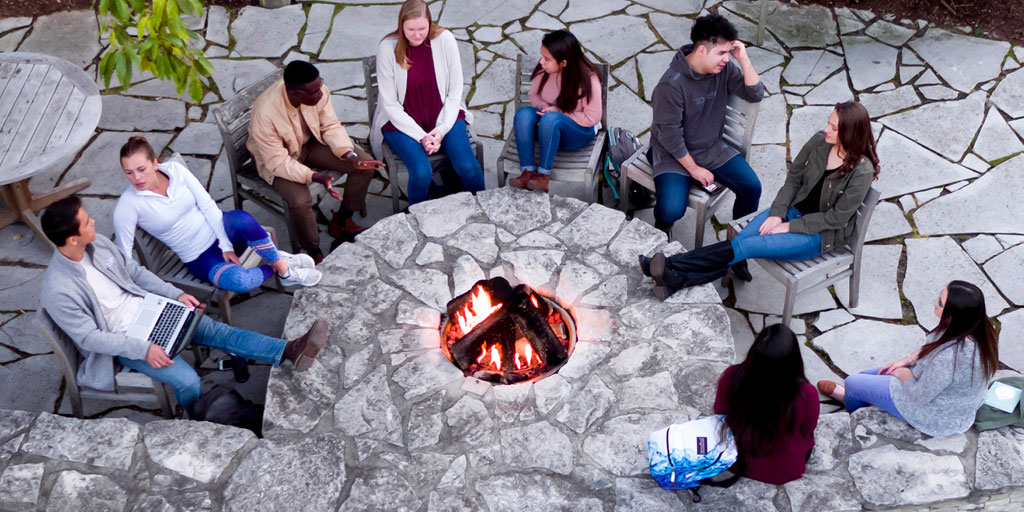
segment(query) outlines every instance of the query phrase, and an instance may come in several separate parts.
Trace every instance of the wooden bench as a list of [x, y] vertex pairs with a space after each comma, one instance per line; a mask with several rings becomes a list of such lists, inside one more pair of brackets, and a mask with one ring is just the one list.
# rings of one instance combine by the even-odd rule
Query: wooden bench
[[[728, 105], [722, 137], [725, 142], [736, 149], [742, 157], [747, 158], [752, 140], [760, 103], [750, 103], [736, 96], [731, 96]], [[630, 184], [634, 181], [654, 193], [655, 189], [654, 172], [647, 155], [650, 144], [645, 144], [622, 164], [619, 187], [621, 197], [620, 206], [624, 213], [631, 215], [629, 197]], [[726, 189], [714, 195], [709, 194], [693, 181], [689, 189], [687, 208], [696, 210], [696, 227], [694, 248], [703, 247], [704, 233], [706, 222], [724, 203], [726, 197], [732, 192]], [[724, 189], [723, 185], [716, 182], [719, 187]]]
[[[579, 199], [588, 202], [595, 202], [598, 197], [598, 173], [603, 162], [608, 125], [607, 112], [609, 65], [601, 63], [595, 63], [601, 76], [602, 90], [602, 111], [601, 128], [591, 143], [584, 148], [576, 151], [559, 150], [556, 155], [549, 188], [550, 193]], [[523, 106], [530, 106], [529, 95], [532, 82], [532, 72], [539, 59], [526, 55], [519, 55], [516, 65], [516, 88], [515, 107], [512, 113], [506, 112], [506, 116], [512, 115]], [[508, 173], [518, 177], [521, 172], [517, 145], [513, 131], [508, 136], [496, 163], [498, 186], [505, 186]], [[539, 159], [539, 143], [535, 149], [535, 158]], [[510, 167], [506, 173], [506, 163]]]
[[[856, 231], [855, 238], [850, 245], [832, 250], [810, 260], [796, 261], [785, 261], [757, 259], [758, 264], [786, 287], [786, 293], [782, 319], [782, 324], [789, 325], [796, 299], [799, 295], [812, 293], [844, 279], [850, 279], [849, 288], [849, 308], [854, 308], [858, 306], [863, 247], [871, 217], [880, 197], [880, 192], [872, 187], [868, 192], [863, 202], [856, 212]], [[732, 238], [748, 224], [758, 213], [754, 213], [729, 223], [728, 238]]]

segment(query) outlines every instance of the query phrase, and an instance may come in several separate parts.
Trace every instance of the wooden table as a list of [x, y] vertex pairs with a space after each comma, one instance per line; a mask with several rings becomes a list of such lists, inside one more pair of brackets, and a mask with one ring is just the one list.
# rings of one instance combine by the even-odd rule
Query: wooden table
[[5, 206], [0, 215], [0, 229], [20, 219], [46, 241], [35, 212], [90, 185], [87, 179], [78, 179], [40, 195], [33, 195], [28, 188], [29, 178], [74, 155], [92, 136], [99, 121], [102, 105], [99, 90], [88, 74], [70, 62], [52, 56], [20, 52], [0, 53], [0, 190]]

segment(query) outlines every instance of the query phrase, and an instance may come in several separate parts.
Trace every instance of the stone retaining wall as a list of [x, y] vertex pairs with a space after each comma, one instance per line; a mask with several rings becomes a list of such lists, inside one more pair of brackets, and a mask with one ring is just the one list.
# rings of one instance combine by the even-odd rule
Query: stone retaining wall
[[[259, 440], [249, 431], [209, 423], [177, 420], [137, 424], [124, 419], [81, 420], [44, 413], [0, 410], [0, 510], [70, 510], [193, 511], [218, 510], [349, 510], [345, 503], [360, 485], [346, 480], [346, 459], [355, 456], [355, 443], [329, 433]], [[701, 506], [691, 504], [688, 493], [661, 492], [651, 480], [637, 485], [620, 478], [590, 493], [603, 502], [603, 510], [768, 510], [801, 511], [891, 509], [911, 511], [958, 510], [1018, 511], [1024, 508], [1024, 433], [1006, 428], [979, 434], [974, 432], [941, 440], [928, 439], [876, 409], [866, 409], [851, 415], [841, 413], [824, 415], [817, 431], [818, 445], [803, 479], [779, 487], [743, 480], [731, 489], [706, 489]], [[439, 510], [425, 495], [416, 510]], [[506, 509], [525, 510], [511, 495]], [[442, 472], [425, 478], [442, 480]]]

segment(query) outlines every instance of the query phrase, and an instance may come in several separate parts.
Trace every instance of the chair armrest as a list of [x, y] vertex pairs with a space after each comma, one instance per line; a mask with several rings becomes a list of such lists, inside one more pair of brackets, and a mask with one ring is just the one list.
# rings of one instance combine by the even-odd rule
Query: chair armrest
[[634, 165], [635, 160], [642, 157], [646, 158], [646, 153], [650, 145], [649, 142], [648, 144], [644, 144], [635, 152], [624, 161], [621, 165], [622, 169]]

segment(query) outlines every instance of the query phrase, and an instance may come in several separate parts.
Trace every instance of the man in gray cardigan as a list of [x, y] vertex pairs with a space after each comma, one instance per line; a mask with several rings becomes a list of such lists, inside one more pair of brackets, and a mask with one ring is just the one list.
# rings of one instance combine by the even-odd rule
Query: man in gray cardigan
[[[76, 345], [83, 358], [76, 377], [80, 385], [102, 390], [114, 390], [114, 375], [121, 366], [131, 368], [173, 387], [179, 404], [190, 413], [201, 392], [200, 379], [192, 367], [180, 356], [170, 359], [162, 348], [142, 339], [130, 338], [125, 335], [147, 292], [178, 300], [190, 306], [203, 307], [196, 298], [165, 282], [123, 254], [108, 238], [96, 234], [95, 223], [81, 206], [81, 199], [74, 195], [48, 206], [41, 219], [43, 232], [57, 247], [42, 280], [41, 306]], [[283, 359], [291, 361], [299, 372], [307, 369], [328, 339], [326, 320], [318, 319], [306, 334], [291, 342], [232, 327], [202, 316], [191, 341], [195, 344], [218, 348], [246, 358], [280, 364]]]
[[[738, 219], [756, 210], [761, 192], [760, 181], [745, 159], [723, 141], [722, 136], [729, 95], [737, 95], [749, 102], [760, 102], [764, 94], [764, 88], [742, 42], [737, 40], [737, 31], [727, 19], [717, 15], [710, 14], [697, 18], [691, 30], [692, 44], [680, 48], [654, 90], [652, 96], [653, 115], [650, 159], [654, 170], [657, 200], [654, 211], [656, 227], [666, 231], [685, 213], [691, 178], [699, 185], [710, 186], [716, 181], [737, 193], [732, 216]], [[730, 56], [740, 65], [730, 62]]]

